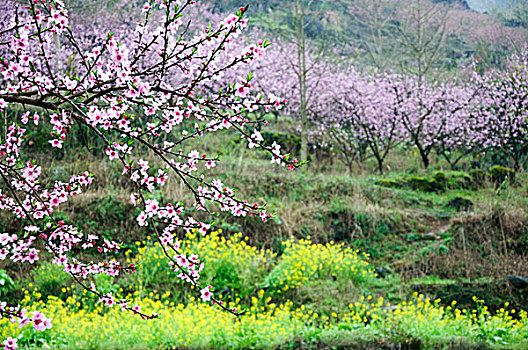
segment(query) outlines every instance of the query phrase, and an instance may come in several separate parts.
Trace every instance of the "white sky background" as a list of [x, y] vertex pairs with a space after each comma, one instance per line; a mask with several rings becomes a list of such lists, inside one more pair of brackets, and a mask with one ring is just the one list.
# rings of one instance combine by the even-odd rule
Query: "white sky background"
[[480, 11], [485, 11], [490, 9], [494, 7], [498, 7], [505, 6], [514, 1], [510, 0], [467, 0], [468, 4], [474, 9]]

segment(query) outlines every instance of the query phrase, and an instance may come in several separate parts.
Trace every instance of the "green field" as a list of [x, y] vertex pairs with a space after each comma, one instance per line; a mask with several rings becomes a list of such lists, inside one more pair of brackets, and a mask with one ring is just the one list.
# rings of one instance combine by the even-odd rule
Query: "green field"
[[[269, 163], [257, 153], [250, 155], [244, 146], [227, 137], [206, 142], [209, 150], [223, 154], [214, 175], [233, 184], [241, 196], [266, 202], [274, 217], [266, 224], [255, 218], [216, 217], [216, 231], [204, 238], [190, 234], [183, 242], [185, 251], [196, 253], [207, 261], [202, 283], [211, 284], [230, 307], [248, 312], [238, 318], [200, 301], [199, 294], [185, 286], [168, 267], [161, 250], [151, 239], [152, 232], [136, 226], [134, 211], [112, 164], [93, 157], [81, 147], [75, 159], [66, 153], [62, 161], [54, 163], [49, 178], [58, 179], [85, 166], [94, 174], [96, 181], [87, 193], [75, 198], [60, 214], [63, 219], [106, 236], [122, 240], [126, 248], [114, 259], [138, 264], [137, 273], [115, 279], [102, 276], [95, 281], [101, 290], [136, 300], [143, 310], [158, 312], [159, 318], [149, 321], [114, 308], [106, 309], [56, 266], [45, 262], [30, 271], [5, 267], [14, 284], [5, 283], [2, 292], [12, 301], [21, 299], [28, 309], [37, 308], [53, 319], [54, 328], [43, 333], [17, 328], [6, 319], [2, 320], [2, 336], [20, 335], [19, 344], [57, 348], [294, 348], [464, 348], [522, 348], [528, 339], [527, 296], [525, 290], [513, 286], [508, 276], [526, 275], [527, 216], [526, 175], [518, 172], [514, 182], [497, 183], [489, 174], [476, 180], [467, 172], [442, 170], [446, 167], [438, 158], [429, 171], [420, 170], [418, 156], [398, 151], [389, 161], [389, 168], [398, 169], [403, 163], [408, 171], [394, 170], [381, 177], [374, 174], [375, 165], [349, 173], [339, 162], [315, 161], [295, 171], [272, 172]], [[163, 191], [155, 194], [157, 199], [190, 198], [176, 182], [171, 182]], [[14, 230], [16, 223], [4, 224], [3, 230]]]

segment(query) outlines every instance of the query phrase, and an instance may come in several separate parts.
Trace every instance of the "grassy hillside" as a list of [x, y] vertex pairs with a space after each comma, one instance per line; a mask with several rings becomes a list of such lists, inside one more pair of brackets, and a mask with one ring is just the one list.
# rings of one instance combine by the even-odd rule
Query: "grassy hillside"
[[[44, 333], [25, 332], [5, 319], [0, 323], [2, 336], [19, 336], [23, 345], [70, 349], [81, 348], [151, 348], [155, 347], [226, 348], [312, 348], [351, 347], [364, 349], [429, 348], [456, 349], [521, 348], [527, 337], [528, 317], [524, 311], [527, 300], [526, 288], [515, 283], [514, 276], [527, 276], [528, 223], [527, 174], [517, 173], [515, 182], [499, 184], [485, 172], [445, 171], [445, 164], [437, 158], [429, 171], [420, 171], [419, 160], [413, 152], [398, 152], [387, 162], [392, 171], [382, 177], [374, 176], [375, 164], [349, 174], [340, 164], [320, 159], [294, 172], [272, 168], [265, 157], [249, 150], [229, 134], [200, 141], [213, 153], [222, 153], [222, 160], [212, 175], [235, 187], [241, 197], [266, 203], [275, 216], [266, 224], [255, 218], [234, 218], [227, 215], [204, 219], [217, 221], [216, 231], [203, 238], [193, 235], [182, 236], [182, 249], [205, 257], [207, 264], [203, 277], [231, 307], [247, 310], [249, 314], [237, 319], [199, 302], [194, 292], [183, 285], [168, 268], [160, 248], [150, 240], [152, 231], [138, 227], [135, 221], [136, 210], [131, 204], [118, 165], [92, 155], [80, 146], [75, 154], [60, 154], [47, 176], [56, 180], [88, 168], [96, 177], [89, 191], [73, 199], [61, 212], [61, 217], [89, 232], [95, 230], [105, 237], [122, 240], [126, 248], [114, 258], [137, 264], [138, 273], [118, 278], [98, 277], [96, 281], [100, 289], [136, 301], [146, 310], [161, 313], [158, 320], [145, 322], [115, 310], [107, 310], [94, 298], [85, 295], [59, 267], [44, 261], [37, 267], [19, 269], [4, 263], [2, 267], [13, 280], [1, 289], [8, 300], [19, 301], [30, 309], [38, 307], [54, 320], [54, 328]], [[191, 202], [192, 198], [174, 178], [164, 189], [153, 194], [153, 198]], [[0, 220], [0, 231], [16, 233], [21, 222]], [[32, 152], [43, 160], [47, 158], [34, 146]]]

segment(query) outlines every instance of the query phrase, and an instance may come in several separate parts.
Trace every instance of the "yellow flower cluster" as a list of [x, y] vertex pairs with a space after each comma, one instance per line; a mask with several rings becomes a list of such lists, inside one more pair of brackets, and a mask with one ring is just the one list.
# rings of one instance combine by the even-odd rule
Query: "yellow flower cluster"
[[[222, 230], [212, 232], [203, 238], [195, 232], [189, 233], [181, 243], [181, 253], [186, 255], [197, 254], [201, 261], [205, 261], [205, 267], [200, 282], [204, 285], [211, 284], [218, 290], [229, 288], [245, 297], [255, 290], [256, 286], [267, 273], [270, 263], [275, 259], [275, 254], [269, 250], [259, 250], [247, 243], [248, 238], [239, 233], [227, 238], [222, 235]], [[145, 246], [145, 242], [140, 242], [137, 256], [135, 257], [134, 262], [139, 265], [138, 274], [140, 285], [145, 287], [149, 286], [178, 283], [180, 282], [175, 273], [170, 270], [167, 264], [167, 260], [162, 249], [159, 244]]]
[[[39, 309], [47, 316], [53, 318], [53, 328], [44, 333], [42, 343], [47, 347], [71, 349], [88, 348], [98, 349], [113, 348], [225, 348], [273, 348], [299, 340], [317, 343], [331, 339], [347, 339], [352, 345], [360, 332], [363, 339], [390, 341], [405, 341], [409, 339], [419, 339], [422, 344], [436, 345], [464, 341], [469, 344], [475, 344], [483, 341], [491, 345], [516, 347], [528, 341], [528, 314], [524, 311], [500, 310], [494, 315], [481, 306], [471, 311], [456, 309], [455, 305], [444, 307], [439, 302], [416, 294], [413, 300], [395, 305], [387, 304], [381, 297], [375, 300], [370, 296], [350, 305], [350, 309], [341, 315], [321, 316], [302, 307], [294, 309], [291, 301], [276, 305], [261, 291], [253, 300], [245, 315], [235, 317], [208, 304], [193, 300], [187, 305], [173, 303], [167, 294], [150, 298], [130, 297], [142, 306], [144, 312], [156, 311], [160, 316], [156, 319], [146, 321], [128, 312], [122, 312], [119, 307], [106, 308], [99, 304], [92, 310], [79, 309], [81, 298], [73, 296], [64, 301], [51, 296], [45, 304], [41, 299], [30, 302], [30, 298], [26, 297], [23, 306], [30, 310]], [[0, 322], [0, 338], [20, 337], [20, 344], [29, 344], [27, 331], [3, 318]], [[228, 307], [240, 309], [240, 305], [230, 302]]]
[[385, 302], [383, 298], [374, 299], [370, 296], [366, 298], [362, 297], [360, 301], [349, 305], [351, 311], [343, 316], [344, 323], [359, 325], [368, 325], [374, 328], [379, 328], [384, 336], [391, 337], [396, 331], [409, 337], [433, 344], [450, 340], [471, 339], [484, 340], [492, 344], [506, 346], [528, 342], [528, 315], [527, 311], [506, 310], [502, 308], [493, 314], [483, 305], [483, 301], [473, 297], [478, 306], [475, 310], [460, 309], [456, 308], [456, 300], [450, 306], [442, 306], [439, 299], [433, 300], [415, 292], [413, 300], [394, 305]]
[[283, 243], [284, 247], [284, 252], [280, 260], [273, 270], [268, 278], [269, 285], [284, 291], [301, 285], [311, 279], [335, 279], [344, 283], [351, 283], [358, 285], [367, 280], [375, 278], [374, 272], [367, 261], [368, 255], [344, 246], [344, 244], [335, 244], [333, 241], [325, 245], [319, 244], [315, 244], [308, 238], [296, 242], [292, 239]]
[[[306, 321], [312, 317], [299, 310], [293, 310], [290, 302], [282, 305], [269, 304], [262, 308], [254, 304], [243, 317], [237, 318], [208, 304], [193, 300], [187, 305], [180, 304], [176, 305], [166, 296], [134, 299], [146, 312], [156, 311], [160, 316], [153, 320], [142, 320], [139, 316], [123, 311], [117, 306], [109, 309], [98, 303], [94, 310], [77, 309], [81, 298], [73, 296], [64, 301], [51, 296], [45, 304], [41, 299], [28, 304], [29, 298], [24, 300], [25, 306], [30, 310], [37, 309], [53, 319], [53, 328], [47, 331], [49, 340], [47, 346], [72, 349], [135, 348], [180, 348], [184, 347], [201, 348], [219, 347], [224, 348], [275, 347], [293, 339], [304, 332]], [[0, 338], [21, 336], [21, 344], [25, 342], [23, 330], [5, 318], [0, 321]], [[229, 307], [241, 309], [239, 305], [230, 302]]]

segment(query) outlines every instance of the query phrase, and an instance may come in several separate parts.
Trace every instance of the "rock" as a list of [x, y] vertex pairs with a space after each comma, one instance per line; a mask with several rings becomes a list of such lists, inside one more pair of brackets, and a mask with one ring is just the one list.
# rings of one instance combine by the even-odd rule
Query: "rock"
[[430, 241], [434, 240], [438, 240], [441, 238], [435, 233], [431, 232], [429, 233], [423, 234], [420, 236], [422, 240], [428, 240]]
[[385, 311], [395, 311], [399, 309], [400, 309], [400, 307], [396, 305], [390, 305], [392, 306], [387, 306], [382, 309]]
[[379, 267], [377, 268], [376, 268], [374, 272], [378, 278], [384, 278], [388, 275], [389, 271], [388, 270], [384, 268]]
[[528, 288], [528, 278], [519, 276], [509, 276], [508, 279], [511, 285], [517, 289], [524, 289]]
[[449, 208], [453, 208], [457, 210], [458, 211], [466, 211], [470, 210], [473, 206], [473, 202], [469, 199], [462, 197], [455, 197], [449, 201], [446, 206]]

